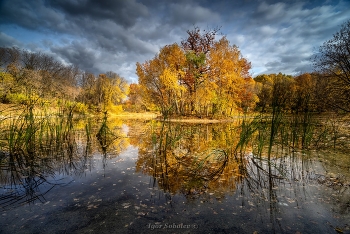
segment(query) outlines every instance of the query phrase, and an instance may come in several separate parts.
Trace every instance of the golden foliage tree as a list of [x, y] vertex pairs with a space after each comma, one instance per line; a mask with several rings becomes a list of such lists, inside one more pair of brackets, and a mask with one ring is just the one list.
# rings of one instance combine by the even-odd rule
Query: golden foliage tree
[[179, 113], [179, 102], [181, 102], [182, 94], [184, 90], [183, 86], [179, 83], [179, 79], [183, 74], [183, 69], [185, 62], [185, 56], [182, 50], [177, 44], [174, 44], [163, 47], [158, 55], [156, 55], [154, 59], [147, 61], [143, 64], [137, 63], [137, 74], [139, 78], [139, 83], [144, 92], [143, 98], [146, 103], [152, 103], [158, 106], [163, 114]]
[[156, 104], [163, 114], [191, 115], [195, 115], [199, 117], [211, 117], [215, 115], [231, 115], [235, 110], [244, 111], [253, 108], [257, 100], [254, 90], [255, 83], [250, 76], [249, 71], [251, 67], [250, 63], [242, 56], [237, 46], [231, 45], [224, 36], [218, 41], [214, 40], [218, 30], [206, 31], [202, 31], [197, 27], [193, 30], [187, 31], [188, 35], [187, 39], [181, 42], [181, 47], [176, 44], [168, 45], [162, 48], [159, 54], [153, 59], [142, 64], [138, 63], [136, 71], [139, 78], [139, 83], [144, 93], [143, 98], [144, 102]]

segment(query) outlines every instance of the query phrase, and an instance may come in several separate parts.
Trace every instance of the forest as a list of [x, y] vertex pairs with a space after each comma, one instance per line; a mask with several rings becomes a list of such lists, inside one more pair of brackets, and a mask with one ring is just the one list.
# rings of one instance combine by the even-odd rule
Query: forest
[[350, 22], [346, 22], [331, 40], [325, 42], [319, 49], [318, 53], [313, 57], [314, 71], [310, 73], [301, 73], [294, 76], [280, 73], [276, 74], [263, 74], [252, 78], [250, 74], [251, 64], [242, 55], [236, 45], [231, 45], [225, 36], [215, 41], [218, 30], [208, 31], [202, 31], [198, 28], [188, 32], [188, 38], [180, 44], [165, 45], [153, 59], [137, 65], [137, 74], [140, 82], [132, 88], [141, 90], [142, 97], [139, 98], [150, 108], [153, 104], [165, 115], [190, 115], [198, 117], [214, 117], [231, 116], [238, 113], [256, 111], [266, 113], [271, 113], [274, 106], [279, 106], [286, 113], [336, 111], [349, 112], [350, 52]]
[[66, 105], [81, 113], [96, 113], [104, 111], [119, 112], [125, 111], [134, 112], [152, 111], [160, 113], [164, 116], [188, 116], [196, 118], [224, 118], [243, 113], [259, 112], [266, 113], [272, 113], [273, 107], [277, 106], [287, 113], [313, 112], [318, 113], [333, 111], [345, 113], [350, 112], [350, 38], [350, 20], [342, 25], [341, 29], [329, 40], [319, 47], [319, 51], [313, 56], [314, 71], [309, 73], [301, 73], [297, 75], [279, 74], [263, 74], [251, 77], [251, 64], [241, 53], [238, 46], [232, 45], [226, 37], [219, 35], [219, 28], [211, 30], [202, 30], [198, 27], [187, 31], [188, 37], [178, 44], [165, 45], [154, 58], [144, 62], [136, 64], [136, 73], [138, 77], [138, 83], [129, 84], [126, 79], [111, 71], [97, 75], [83, 71], [75, 65], [69, 65], [41, 52], [32, 52], [15, 48], [0, 48], [0, 102], [4, 104], [13, 104], [57, 107]]

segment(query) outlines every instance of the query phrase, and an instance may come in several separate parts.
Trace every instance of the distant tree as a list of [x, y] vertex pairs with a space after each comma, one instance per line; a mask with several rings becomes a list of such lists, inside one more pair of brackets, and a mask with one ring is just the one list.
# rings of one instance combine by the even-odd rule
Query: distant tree
[[77, 101], [82, 102], [86, 104], [91, 108], [97, 105], [97, 101], [95, 96], [96, 88], [96, 83], [97, 79], [94, 74], [86, 72], [85, 72], [81, 74], [81, 75], [79, 83], [80, 87], [80, 91], [77, 97], [76, 98]]
[[0, 48], [0, 64], [1, 74], [0, 78], [4, 81], [0, 85], [0, 89], [4, 90], [1, 94], [3, 100], [5, 100], [7, 95], [16, 93], [25, 95], [30, 93], [43, 97], [62, 97], [73, 100], [77, 94], [77, 80], [80, 74], [80, 71], [77, 66], [71, 65], [66, 65], [45, 54], [36, 51], [36, 53], [18, 49], [19, 48]]
[[80, 81], [81, 89], [80, 93], [77, 98], [77, 100], [89, 105], [91, 109], [92, 108], [96, 108], [100, 110], [106, 110], [110, 109], [114, 105], [120, 105], [126, 98], [128, 94], [129, 90], [129, 85], [124, 78], [113, 72], [108, 72], [105, 74], [101, 74], [97, 77], [90, 73], [83, 73]]
[[273, 111], [278, 110], [278, 112], [285, 112], [291, 110], [291, 102], [293, 101], [293, 97], [295, 89], [294, 80], [292, 76], [280, 73], [276, 74], [271, 74], [265, 75], [267, 74], [260, 75], [254, 78], [257, 84], [257, 93], [259, 100], [257, 106], [262, 112], [269, 111]]
[[261, 75], [259, 75], [256, 77], [254, 79], [256, 83], [256, 90], [258, 97], [259, 101], [257, 103], [257, 108], [260, 109], [261, 112], [266, 112], [267, 110], [271, 105], [272, 95], [273, 81], [273, 77], [269, 75], [263, 74]]
[[140, 85], [135, 83], [131, 83], [129, 87], [128, 99], [126, 105], [128, 110], [131, 111], [136, 111], [136, 112], [140, 111], [144, 111], [148, 109], [147, 105], [144, 104], [142, 97], [142, 89]]
[[112, 95], [112, 97], [111, 102], [115, 105], [121, 104], [126, 98], [129, 92], [129, 85], [126, 80], [126, 79], [122, 77], [118, 74], [114, 72], [110, 71], [106, 73], [107, 78], [110, 80], [112, 87], [112, 91], [111, 89]]
[[316, 93], [316, 88], [317, 78], [316, 74], [305, 73], [300, 75], [299, 75], [294, 78], [294, 88], [295, 86], [293, 98], [291, 105], [292, 105], [291, 108], [294, 113], [299, 113], [303, 112], [304, 113], [311, 112], [317, 110]]
[[327, 41], [321, 46], [320, 46], [318, 55], [315, 56], [314, 61], [315, 66], [317, 70], [321, 73], [321, 77], [327, 80], [327, 87], [323, 87], [327, 89], [327, 98], [323, 98], [328, 104], [332, 106], [340, 109], [347, 112], [350, 112], [350, 20], [342, 24], [340, 31], [339, 31], [333, 35], [333, 38]]

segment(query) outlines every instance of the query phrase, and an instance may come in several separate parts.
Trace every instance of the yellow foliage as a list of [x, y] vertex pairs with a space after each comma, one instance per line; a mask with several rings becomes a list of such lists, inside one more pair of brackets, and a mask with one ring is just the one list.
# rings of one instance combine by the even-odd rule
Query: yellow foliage
[[247, 82], [247, 79], [251, 79], [249, 74], [250, 64], [247, 60], [242, 57], [237, 46], [232, 46], [224, 36], [222, 39], [214, 43], [208, 47], [210, 53], [181, 48], [176, 44], [168, 45], [162, 48], [159, 53], [155, 58], [142, 64], [138, 63], [136, 71], [139, 78], [139, 83], [142, 90], [144, 90], [143, 101], [149, 104], [152, 103], [160, 107], [161, 111], [164, 113], [176, 112], [178, 114], [183, 114], [187, 113], [201, 115], [227, 114], [227, 111], [231, 113], [236, 109], [244, 110], [248, 107], [254, 106], [257, 99], [254, 88], [254, 82]]
[[113, 114], [118, 114], [123, 112], [123, 106], [121, 105], [116, 105], [110, 104], [107, 109], [108, 109], [109, 112]]

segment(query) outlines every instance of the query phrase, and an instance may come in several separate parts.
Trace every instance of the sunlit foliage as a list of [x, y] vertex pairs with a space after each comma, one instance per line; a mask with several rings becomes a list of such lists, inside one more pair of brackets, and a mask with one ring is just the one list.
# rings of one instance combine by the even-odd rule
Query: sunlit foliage
[[92, 74], [87, 73], [83, 74], [82, 79], [82, 90], [79, 95], [77, 99], [87, 104], [91, 107], [97, 107], [98, 110], [109, 110], [113, 109], [113, 106], [121, 104], [127, 96], [129, 90], [129, 86], [124, 78], [121, 77], [117, 74], [112, 72], [108, 72], [105, 74], [100, 74], [97, 78]]
[[254, 92], [254, 87], [255, 83], [250, 76], [249, 71], [251, 67], [250, 63], [242, 56], [237, 46], [231, 45], [225, 36], [216, 42], [215, 37], [219, 30], [205, 31], [201, 32], [200, 28], [196, 28], [188, 31], [188, 38], [181, 42], [181, 46], [174, 44], [163, 47], [157, 55], [152, 59], [141, 64], [137, 62], [137, 74], [139, 78], [139, 83], [144, 92], [143, 101], [147, 103], [152, 103], [158, 106], [159, 110], [166, 115], [170, 114], [183, 115], [195, 115], [199, 117], [228, 116], [238, 111], [245, 111], [254, 108], [255, 104], [258, 99]]

